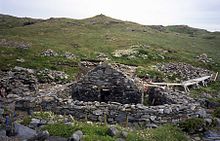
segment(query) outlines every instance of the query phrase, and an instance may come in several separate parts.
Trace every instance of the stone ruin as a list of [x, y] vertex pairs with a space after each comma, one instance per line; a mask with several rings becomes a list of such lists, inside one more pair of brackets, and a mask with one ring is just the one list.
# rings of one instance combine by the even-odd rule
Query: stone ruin
[[140, 91], [133, 81], [127, 77], [127, 76], [111, 67], [110, 65], [105, 64], [101, 64], [96, 67], [90, 71], [80, 80], [73, 86], [72, 98], [75, 100], [86, 101], [93, 101], [106, 102], [110, 101], [115, 102], [119, 102], [123, 104], [128, 103], [141, 103], [141, 99], [142, 95]]
[[[151, 106], [140, 104], [142, 95], [140, 90], [132, 80], [132, 76], [129, 76], [121, 72], [118, 66], [102, 64], [95, 67], [76, 83], [63, 87], [59, 87], [52, 89], [48, 87], [48, 92], [39, 90], [39, 92], [33, 95], [24, 95], [17, 97], [12, 97], [8, 100], [15, 103], [15, 110], [36, 111], [42, 110], [54, 112], [58, 114], [70, 114], [75, 118], [81, 120], [86, 119], [90, 121], [104, 122], [105, 119], [110, 124], [123, 123], [128, 122], [128, 126], [133, 127], [156, 127], [161, 124], [170, 123], [177, 123], [183, 120], [194, 117], [200, 117], [209, 120], [211, 117], [196, 99], [191, 98], [184, 92], [173, 90], [166, 90], [159, 88], [152, 88], [148, 96]], [[64, 89], [62, 91], [70, 87], [72, 87], [72, 100], [70, 96], [62, 97], [63, 92], [60, 95], [58, 90]]]

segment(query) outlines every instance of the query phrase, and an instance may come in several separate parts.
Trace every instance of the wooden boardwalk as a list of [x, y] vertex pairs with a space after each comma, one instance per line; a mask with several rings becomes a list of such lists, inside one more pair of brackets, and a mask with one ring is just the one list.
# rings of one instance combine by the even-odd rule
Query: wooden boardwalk
[[188, 87], [194, 85], [199, 86], [199, 84], [202, 84], [202, 86], [206, 86], [207, 85], [206, 81], [211, 79], [212, 76], [203, 76], [203, 77], [192, 79], [185, 81], [181, 83], [166, 83], [164, 82], [160, 83], [156, 83], [152, 82], [148, 84], [145, 84], [145, 85], [150, 87], [153, 86], [162, 86], [160, 87], [164, 86], [166, 87], [173, 86], [182, 86], [186, 92], [189, 92], [190, 91]]

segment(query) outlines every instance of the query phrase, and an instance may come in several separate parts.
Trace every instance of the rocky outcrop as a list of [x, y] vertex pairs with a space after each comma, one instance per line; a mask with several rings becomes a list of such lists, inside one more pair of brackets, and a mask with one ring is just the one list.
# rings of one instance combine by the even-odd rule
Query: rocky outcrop
[[72, 98], [76, 100], [89, 101], [99, 101], [106, 102], [111, 101], [123, 103], [141, 103], [141, 94], [139, 90], [132, 80], [131, 80], [124, 75], [120, 72], [114, 69], [109, 65], [105, 64], [102, 64], [93, 69], [93, 70], [89, 71], [87, 75], [80, 80], [74, 85], [73, 84], [73, 89]]

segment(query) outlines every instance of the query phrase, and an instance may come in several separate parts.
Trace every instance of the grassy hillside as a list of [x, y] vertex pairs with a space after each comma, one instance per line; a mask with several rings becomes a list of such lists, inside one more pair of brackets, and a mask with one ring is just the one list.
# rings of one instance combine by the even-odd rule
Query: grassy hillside
[[[0, 41], [3, 40], [13, 42], [30, 44], [30, 48], [26, 50], [13, 47], [15, 45], [8, 45], [0, 44], [0, 69], [7, 69], [15, 66], [15, 65], [33, 68], [48, 68], [58, 70], [62, 70], [70, 74], [75, 75], [78, 70], [76, 63], [81, 59], [95, 59], [101, 52], [104, 53], [113, 61], [129, 64], [133, 64], [141, 66], [147, 66], [156, 62], [177, 61], [186, 62], [219, 71], [220, 57], [220, 32], [209, 32], [205, 30], [193, 28], [181, 25], [177, 26], [146, 26], [135, 23], [118, 20], [107, 17], [103, 15], [99, 15], [91, 18], [80, 20], [61, 18], [52, 18], [44, 20], [25, 18], [20, 18], [4, 15], [0, 15]], [[132, 58], [122, 57], [114, 57], [112, 54], [115, 50], [132, 48], [130, 47], [138, 47], [140, 54], [149, 56], [147, 58], [139, 57]], [[40, 55], [42, 51], [47, 49], [51, 49], [61, 54], [67, 51], [76, 55], [77, 59], [67, 59], [61, 56], [53, 57], [43, 57]], [[208, 56], [213, 58], [216, 64], [209, 65], [200, 63], [197, 63], [195, 57], [205, 52]], [[22, 58], [26, 61], [22, 63], [15, 60]], [[165, 56], [165, 59], [157, 56]], [[72, 65], [65, 65], [67, 64], [74, 64]]]

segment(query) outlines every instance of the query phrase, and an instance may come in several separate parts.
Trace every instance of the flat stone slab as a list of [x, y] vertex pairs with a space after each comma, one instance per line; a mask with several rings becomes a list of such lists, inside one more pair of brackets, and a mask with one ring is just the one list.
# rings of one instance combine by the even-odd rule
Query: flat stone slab
[[24, 139], [28, 139], [34, 137], [36, 135], [36, 131], [26, 126], [24, 126], [20, 124], [17, 124], [16, 122], [15, 126], [15, 130], [17, 134], [18, 137], [20, 137]]

